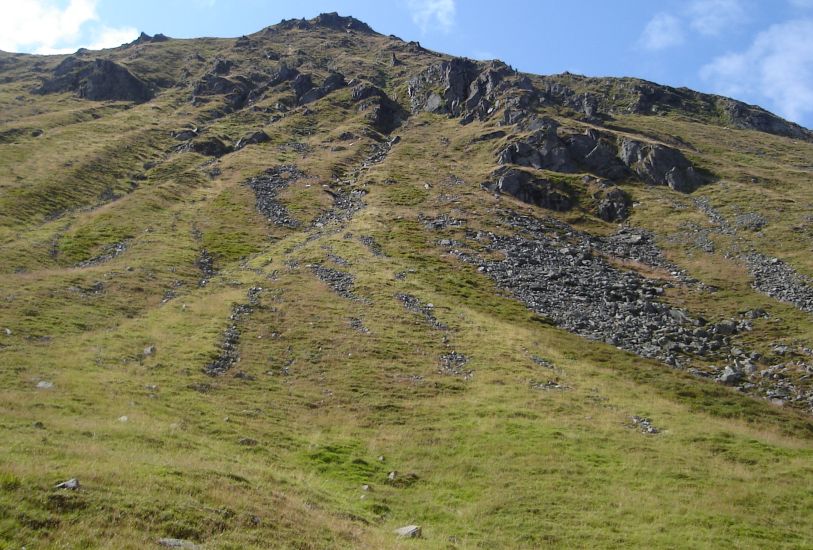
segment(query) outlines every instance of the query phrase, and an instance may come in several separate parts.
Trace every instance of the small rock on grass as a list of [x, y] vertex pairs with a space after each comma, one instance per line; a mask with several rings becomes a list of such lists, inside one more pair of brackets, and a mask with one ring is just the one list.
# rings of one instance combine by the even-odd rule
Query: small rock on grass
[[38, 382], [36, 386], [39, 389], [49, 389], [53, 388], [54, 384], [52, 382], [46, 381], [42, 381]]
[[78, 490], [80, 487], [79, 479], [73, 478], [58, 484], [54, 487], [57, 489], [61, 489]]
[[171, 538], [163, 538], [158, 540], [158, 544], [161, 546], [171, 548], [196, 549], [201, 548], [196, 544], [187, 540]]
[[414, 525], [408, 525], [403, 527], [402, 527], [395, 530], [394, 533], [398, 535], [399, 538], [420, 538], [422, 534], [422, 530], [420, 526]]

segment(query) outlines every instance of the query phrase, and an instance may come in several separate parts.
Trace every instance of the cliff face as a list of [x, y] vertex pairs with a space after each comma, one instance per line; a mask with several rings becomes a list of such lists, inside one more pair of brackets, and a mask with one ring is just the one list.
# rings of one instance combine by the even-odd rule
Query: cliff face
[[812, 133], [756, 106], [634, 79], [522, 74], [500, 61], [481, 62], [447, 56], [375, 31], [353, 17], [324, 14], [312, 20], [287, 20], [238, 39], [142, 37], [120, 48], [58, 57], [0, 53], [0, 380], [6, 445], [0, 446], [0, 543], [18, 545], [191, 545], [242, 547], [389, 547], [399, 543], [393, 530], [422, 536], [427, 546], [533, 547], [739, 545], [760, 547], [811, 540], [811, 526], [798, 520], [809, 499], [813, 398]]

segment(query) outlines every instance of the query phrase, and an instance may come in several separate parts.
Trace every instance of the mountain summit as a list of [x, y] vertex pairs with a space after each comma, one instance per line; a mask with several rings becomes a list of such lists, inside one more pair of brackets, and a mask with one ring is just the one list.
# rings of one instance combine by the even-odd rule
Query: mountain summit
[[731, 99], [634, 79], [522, 74], [504, 62], [451, 57], [376, 31], [354, 18], [332, 13], [285, 21], [240, 38], [179, 39], [147, 34], [117, 48], [48, 57], [0, 52], [0, 415], [5, 445], [0, 446], [0, 546], [246, 548], [418, 547], [805, 547], [813, 538], [809, 523], [813, 419], [813, 193], [813, 132], [762, 109]]

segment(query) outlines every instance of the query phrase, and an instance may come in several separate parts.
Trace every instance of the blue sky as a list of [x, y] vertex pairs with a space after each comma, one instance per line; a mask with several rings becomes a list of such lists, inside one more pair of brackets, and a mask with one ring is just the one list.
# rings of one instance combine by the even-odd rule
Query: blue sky
[[389, 0], [185, 0], [0, 0], [0, 50], [42, 53], [70, 52], [80, 47], [110, 47], [133, 39], [142, 30], [151, 34], [162, 32], [173, 37], [240, 36], [278, 22], [281, 18], [312, 17], [321, 12], [334, 11], [359, 18], [383, 34], [395, 34], [407, 40], [418, 40], [429, 49], [481, 59], [500, 58], [520, 70], [543, 74], [567, 71], [594, 76], [636, 76], [662, 83], [732, 96], [767, 108], [808, 127], [813, 127], [813, 0], [537, 0]]

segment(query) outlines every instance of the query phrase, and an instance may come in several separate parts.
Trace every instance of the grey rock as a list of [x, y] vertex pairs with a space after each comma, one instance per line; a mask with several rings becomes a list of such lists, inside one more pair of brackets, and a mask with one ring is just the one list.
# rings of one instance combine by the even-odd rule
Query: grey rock
[[195, 152], [205, 156], [220, 157], [231, 152], [232, 148], [216, 137], [212, 136], [211, 137], [194, 140], [189, 144], [189, 149]]
[[729, 320], [725, 320], [715, 325], [715, 329], [716, 333], [725, 336], [736, 334], [738, 331], [737, 323], [733, 321]]
[[562, 184], [553, 182], [546, 179], [534, 177], [530, 172], [514, 169], [498, 169], [492, 176], [495, 181], [484, 184], [487, 189], [493, 192], [508, 194], [523, 202], [556, 211], [566, 211], [572, 208], [574, 203], [569, 189]]
[[406, 525], [408, 526], [400, 527], [393, 532], [400, 538], [421, 538], [422, 534], [422, 530], [420, 526], [416, 525]]
[[250, 179], [245, 183], [254, 191], [257, 210], [266, 217], [269, 221], [292, 229], [300, 226], [299, 222], [292, 217], [285, 206], [277, 200], [277, 195], [291, 184], [305, 176], [294, 165], [280, 165], [266, 170], [262, 175]]
[[698, 187], [703, 181], [692, 165], [679, 150], [657, 144], [648, 143], [630, 139], [624, 139], [621, 143], [619, 150], [619, 157], [623, 163], [631, 169], [648, 184], [655, 185], [666, 185], [679, 192], [689, 193]]
[[80, 486], [80, 482], [75, 477], [60, 483], [55, 486], [56, 489], [79, 490]]
[[235, 151], [241, 149], [248, 145], [257, 144], [266, 142], [270, 140], [270, 138], [266, 132], [260, 130], [247, 135], [238, 140], [234, 147]]
[[82, 98], [92, 100], [115, 100], [132, 101], [138, 103], [149, 101], [154, 95], [152, 87], [129, 71], [126, 67], [107, 59], [97, 59], [92, 61], [82, 60], [75, 56], [68, 56], [54, 69], [52, 78], [45, 81], [34, 91], [42, 94], [72, 91]]
[[744, 256], [745, 261], [754, 280], [752, 286], [759, 291], [781, 301], [792, 304], [799, 309], [806, 312], [813, 312], [813, 279], [799, 273], [786, 263], [776, 258], [772, 258], [758, 253], [751, 253]]
[[158, 539], [157, 543], [161, 546], [169, 548], [179, 548], [189, 550], [195, 550], [200, 548], [200, 546], [193, 542], [188, 540], [172, 538], [162, 538]]
[[723, 384], [732, 386], [735, 385], [741, 381], [743, 377], [741, 372], [738, 370], [736, 370], [730, 366], [726, 366], [721, 374], [717, 378], [718, 381]]
[[597, 211], [600, 218], [608, 222], [623, 221], [629, 217], [632, 204], [632, 200], [626, 192], [617, 187], [612, 187], [599, 194], [599, 201]]

